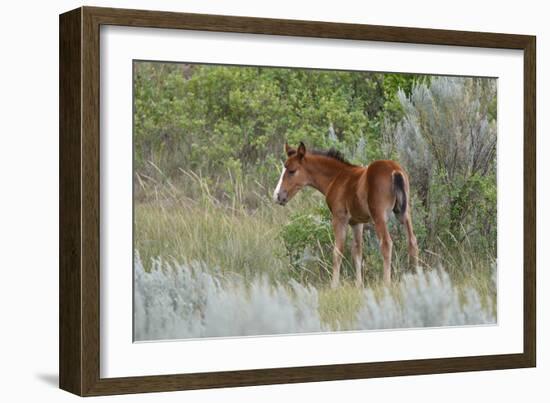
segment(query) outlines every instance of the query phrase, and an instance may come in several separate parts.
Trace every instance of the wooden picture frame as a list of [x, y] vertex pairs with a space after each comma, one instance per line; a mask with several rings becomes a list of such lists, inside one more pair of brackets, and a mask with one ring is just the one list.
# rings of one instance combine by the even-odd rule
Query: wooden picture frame
[[[535, 67], [536, 45], [535, 36], [366, 25], [177, 13], [168, 12], [81, 7], [60, 16], [60, 303], [60, 341], [59, 346], [60, 388], [82, 396], [117, 394], [335, 380], [532, 367], [536, 365], [536, 256], [536, 150], [535, 146], [536, 76]], [[523, 353], [495, 355], [281, 368], [115, 378], [100, 378], [100, 281], [99, 272], [100, 224], [99, 119], [100, 29], [102, 25], [160, 28], [327, 38], [522, 50], [524, 63], [524, 218]]]

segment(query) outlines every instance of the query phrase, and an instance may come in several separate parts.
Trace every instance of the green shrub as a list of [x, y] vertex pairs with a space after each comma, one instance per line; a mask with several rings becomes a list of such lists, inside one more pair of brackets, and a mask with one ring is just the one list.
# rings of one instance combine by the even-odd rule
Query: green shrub
[[308, 278], [311, 281], [316, 278], [323, 277], [323, 272], [328, 272], [331, 266], [333, 243], [334, 238], [332, 229], [330, 212], [323, 200], [311, 208], [299, 210], [291, 214], [288, 222], [282, 226], [279, 236], [284, 245], [285, 254], [288, 259], [293, 270], [300, 279]]

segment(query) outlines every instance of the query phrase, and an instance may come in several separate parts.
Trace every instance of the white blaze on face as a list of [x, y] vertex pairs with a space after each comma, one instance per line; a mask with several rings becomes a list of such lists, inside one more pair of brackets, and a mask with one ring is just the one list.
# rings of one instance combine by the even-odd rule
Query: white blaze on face
[[278, 194], [280, 190], [283, 180], [283, 179], [286, 169], [283, 164], [282, 171], [282, 172], [276, 187], [273, 194], [273, 198], [276, 203], [278, 200]]

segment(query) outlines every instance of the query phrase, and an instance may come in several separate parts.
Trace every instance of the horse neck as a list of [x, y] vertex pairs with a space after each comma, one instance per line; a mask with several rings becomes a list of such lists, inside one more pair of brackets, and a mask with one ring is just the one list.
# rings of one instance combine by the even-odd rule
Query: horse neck
[[309, 185], [320, 191], [324, 195], [326, 196], [328, 189], [335, 178], [353, 167], [345, 163], [329, 157], [317, 155], [312, 155], [307, 157], [307, 162], [306, 169], [310, 176], [311, 181]]

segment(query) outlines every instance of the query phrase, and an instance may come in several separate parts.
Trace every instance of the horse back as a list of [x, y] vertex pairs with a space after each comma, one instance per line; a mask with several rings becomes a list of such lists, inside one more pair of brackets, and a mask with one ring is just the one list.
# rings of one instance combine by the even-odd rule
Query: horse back
[[333, 215], [347, 215], [352, 223], [366, 222], [380, 214], [387, 214], [396, 206], [396, 194], [394, 186], [394, 173], [401, 173], [407, 193], [408, 191], [408, 179], [405, 172], [397, 162], [390, 160], [377, 160], [365, 167], [357, 167], [341, 172], [332, 185], [326, 196], [327, 203]]

